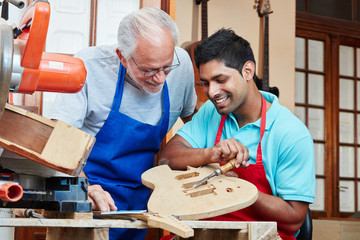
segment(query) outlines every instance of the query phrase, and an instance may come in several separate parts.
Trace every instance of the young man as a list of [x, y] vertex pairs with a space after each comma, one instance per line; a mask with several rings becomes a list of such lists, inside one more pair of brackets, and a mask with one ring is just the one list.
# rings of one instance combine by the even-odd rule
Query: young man
[[231, 30], [221, 29], [203, 42], [195, 49], [195, 58], [196, 64], [200, 71], [200, 78], [203, 83], [205, 93], [209, 99], [192, 120], [185, 125], [164, 148], [159, 158], [166, 158], [171, 168], [176, 169], [185, 169], [187, 165], [196, 167], [214, 162], [225, 163], [235, 157], [238, 164], [246, 167], [233, 169], [232, 174], [253, 183], [259, 190], [258, 200], [251, 206], [239, 211], [215, 218], [216, 220], [249, 221], [277, 221], [279, 233], [283, 239], [291, 239], [301, 226], [307, 213], [309, 203], [313, 202], [315, 195], [315, 185], [314, 152], [313, 141], [305, 125], [287, 109], [280, 105], [276, 96], [266, 92], [259, 92], [253, 79], [255, 74], [255, 60], [249, 43]]
[[[182, 49], [176, 47], [178, 32], [176, 25], [169, 15], [158, 9], [146, 7], [133, 12], [126, 16], [121, 22], [118, 29], [118, 46], [103, 46], [87, 48], [75, 55], [83, 60], [87, 70], [87, 77], [85, 85], [78, 94], [59, 94], [56, 100], [52, 119], [59, 119], [96, 136], [95, 144], [84, 168], [84, 173], [89, 179], [89, 197], [93, 204], [93, 209], [102, 211], [117, 210], [139, 210], [146, 209], [148, 199], [150, 195], [150, 189], [142, 185], [141, 174], [145, 171], [154, 166], [154, 155], [158, 152], [161, 141], [180, 116], [185, 122], [191, 118], [195, 108], [196, 100], [192, 63], [187, 53]], [[110, 239], [144, 239], [146, 231], [133, 229], [110, 229]]]

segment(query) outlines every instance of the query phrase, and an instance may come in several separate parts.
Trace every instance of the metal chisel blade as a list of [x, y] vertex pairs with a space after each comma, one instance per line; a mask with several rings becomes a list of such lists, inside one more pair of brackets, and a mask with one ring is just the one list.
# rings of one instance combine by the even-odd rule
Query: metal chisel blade
[[220, 166], [221, 167], [217, 169], [211, 174], [197, 183], [193, 185], [193, 188], [195, 188], [201, 185], [211, 178], [215, 176], [217, 176], [225, 173], [230, 170], [234, 168], [236, 168], [236, 160], [235, 158], [231, 160], [224, 165]]
[[197, 188], [198, 187], [207, 181], [211, 178], [217, 175], [214, 171], [213, 173], [203, 179], [197, 183], [193, 185], [193, 188]]

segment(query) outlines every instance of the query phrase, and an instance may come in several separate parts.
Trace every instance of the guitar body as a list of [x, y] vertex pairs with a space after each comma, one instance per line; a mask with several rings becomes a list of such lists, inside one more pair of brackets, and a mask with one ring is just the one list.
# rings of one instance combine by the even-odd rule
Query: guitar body
[[150, 169], [141, 175], [143, 184], [153, 190], [148, 203], [148, 210], [165, 216], [169, 216], [173, 215], [177, 216], [182, 220], [194, 220], [207, 218], [221, 215], [242, 209], [251, 205], [256, 201], [258, 194], [258, 190], [253, 184], [241, 179], [233, 177], [228, 177], [224, 175], [217, 176], [209, 179], [207, 183], [196, 188], [191, 187], [196, 183], [210, 174], [219, 167], [219, 164], [211, 164], [198, 168], [188, 167], [188, 171], [174, 171], [170, 169], [168, 165], [163, 165]]

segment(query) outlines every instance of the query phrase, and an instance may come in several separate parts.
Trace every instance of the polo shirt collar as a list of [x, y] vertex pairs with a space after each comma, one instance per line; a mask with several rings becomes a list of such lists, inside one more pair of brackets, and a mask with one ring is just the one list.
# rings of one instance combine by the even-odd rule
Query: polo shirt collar
[[[260, 91], [260, 92], [266, 100], [272, 104], [270, 108], [268, 110], [266, 114], [266, 123], [265, 130], [266, 130], [270, 129], [276, 118], [281, 108], [281, 106], [279, 103], [278, 99], [275, 95], [268, 92], [262, 91]], [[259, 128], [260, 128], [261, 120], [261, 118], [256, 121], [252, 123], [249, 124], [252, 125], [253, 125]], [[237, 123], [235, 116], [232, 113], [229, 115], [231, 119]]]

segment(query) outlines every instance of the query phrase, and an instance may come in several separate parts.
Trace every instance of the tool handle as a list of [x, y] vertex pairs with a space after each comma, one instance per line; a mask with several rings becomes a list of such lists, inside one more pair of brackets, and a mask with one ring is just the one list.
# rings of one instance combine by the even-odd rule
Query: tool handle
[[223, 174], [228, 171], [233, 169], [236, 168], [236, 159], [234, 158], [224, 165], [221, 166], [220, 169], [221, 170]]

